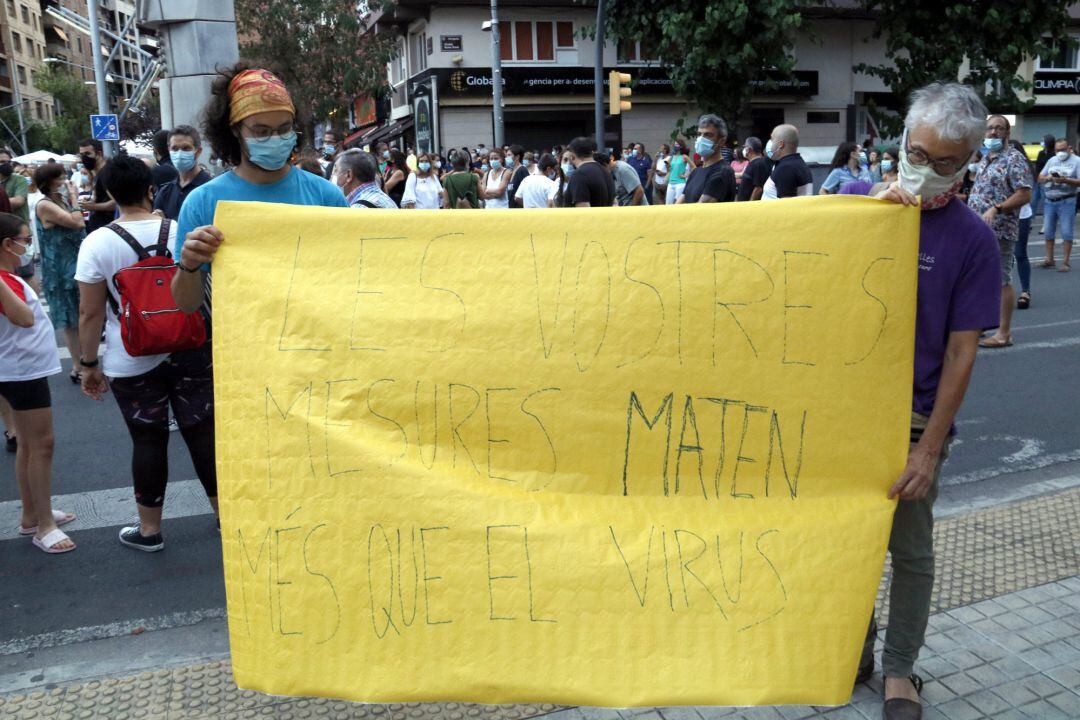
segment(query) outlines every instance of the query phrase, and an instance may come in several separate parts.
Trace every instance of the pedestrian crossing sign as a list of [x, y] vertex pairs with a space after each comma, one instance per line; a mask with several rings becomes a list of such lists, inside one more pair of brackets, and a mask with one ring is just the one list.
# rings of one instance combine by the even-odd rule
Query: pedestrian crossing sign
[[118, 117], [114, 114], [108, 114], [100, 115], [92, 114], [90, 116], [93, 139], [101, 141], [117, 141], [120, 139]]

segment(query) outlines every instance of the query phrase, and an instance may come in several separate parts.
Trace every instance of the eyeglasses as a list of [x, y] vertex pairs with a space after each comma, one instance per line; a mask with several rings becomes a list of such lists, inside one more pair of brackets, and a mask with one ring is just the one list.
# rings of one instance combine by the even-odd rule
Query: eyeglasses
[[281, 125], [277, 128], [271, 128], [266, 126], [260, 125], [254, 127], [241, 123], [241, 127], [249, 133], [251, 138], [257, 142], [265, 142], [272, 137], [286, 135], [294, 129], [292, 122]]
[[32, 236], [10, 236], [10, 239], [23, 242], [30, 246], [33, 242]]
[[903, 137], [903, 146], [909, 163], [914, 166], [930, 166], [936, 174], [945, 177], [952, 176], [962, 168], [966, 167], [968, 163], [966, 158], [962, 160], [940, 159], [932, 158], [921, 149], [913, 148], [908, 145], [908, 136], [905, 130]]

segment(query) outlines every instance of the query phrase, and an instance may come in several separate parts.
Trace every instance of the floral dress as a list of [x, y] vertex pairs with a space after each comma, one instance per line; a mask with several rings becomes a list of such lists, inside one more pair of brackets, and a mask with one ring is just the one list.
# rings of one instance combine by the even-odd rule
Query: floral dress
[[[35, 211], [33, 220], [36, 225], [42, 262], [42, 284], [49, 306], [49, 313], [56, 328], [77, 328], [79, 319], [79, 287], [74, 278], [79, 248], [86, 232], [83, 228], [74, 229], [57, 226], [46, 228]], [[68, 213], [73, 209], [62, 201], [59, 206]], [[42, 199], [37, 205], [47, 202], [56, 202], [51, 199]]]

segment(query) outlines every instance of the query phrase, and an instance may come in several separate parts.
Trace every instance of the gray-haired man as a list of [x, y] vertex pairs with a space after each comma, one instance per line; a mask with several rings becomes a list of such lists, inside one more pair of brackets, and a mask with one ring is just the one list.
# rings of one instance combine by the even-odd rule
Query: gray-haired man
[[721, 152], [727, 137], [727, 126], [723, 119], [713, 113], [700, 116], [698, 123], [698, 135], [695, 144], [695, 152], [702, 158], [702, 167], [692, 173], [686, 183], [681, 196], [676, 200], [676, 204], [691, 203], [731, 202], [735, 200], [736, 189], [735, 174], [729, 163], [723, 159]]
[[376, 180], [378, 169], [378, 165], [374, 157], [368, 153], [358, 149], [350, 149], [339, 155], [335, 162], [330, 180], [342, 190], [350, 207], [355, 208], [370, 208], [399, 209], [394, 200], [381, 190]]
[[[918, 692], [923, 682], [911, 671], [924, 641], [934, 577], [933, 518], [932, 506], [938, 492], [938, 477], [955, 429], [953, 424], [969, 384], [981, 332], [998, 326], [1001, 289], [1001, 265], [995, 233], [957, 197], [971, 155], [983, 138], [986, 109], [972, 89], [953, 83], [934, 83], [913, 93], [900, 150], [899, 180], [877, 194], [878, 198], [916, 206], [922, 200], [920, 227], [911, 442], [906, 467], [887, 495], [899, 499], [889, 540], [893, 572], [890, 591], [890, 615], [882, 659], [885, 690], [885, 720], [916, 720], [922, 716]], [[873, 673], [873, 644], [877, 629], [872, 621], [857, 680], [865, 680]]]

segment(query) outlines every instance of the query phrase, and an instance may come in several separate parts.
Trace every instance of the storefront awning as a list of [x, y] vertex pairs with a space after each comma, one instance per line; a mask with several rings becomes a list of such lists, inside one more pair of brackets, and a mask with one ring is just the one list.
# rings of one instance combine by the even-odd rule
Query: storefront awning
[[354, 142], [360, 146], [373, 144], [379, 142], [391, 142], [413, 127], [414, 121], [412, 115], [381, 126], [356, 133], [345, 139], [346, 146]]
[[65, 32], [59, 26], [54, 24], [52, 28], [57, 35], [63, 40], [65, 44], [69, 43], [69, 40]]

